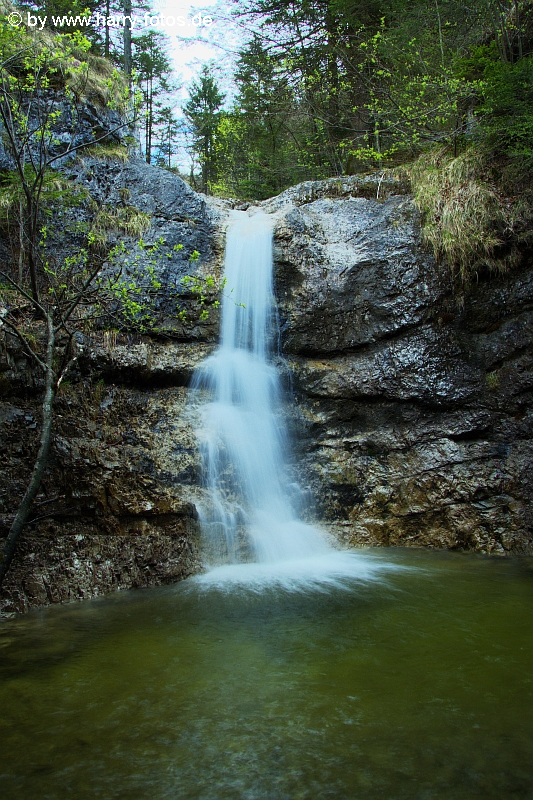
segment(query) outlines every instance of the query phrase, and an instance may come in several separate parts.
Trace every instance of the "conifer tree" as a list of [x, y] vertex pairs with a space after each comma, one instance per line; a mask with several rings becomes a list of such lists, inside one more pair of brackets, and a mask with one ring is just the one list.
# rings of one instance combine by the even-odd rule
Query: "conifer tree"
[[172, 156], [177, 152], [176, 140], [180, 127], [172, 109], [169, 105], [159, 109], [155, 122], [158, 130], [158, 164], [170, 168]]
[[190, 125], [193, 138], [192, 150], [198, 157], [201, 166], [202, 178], [202, 189], [207, 195], [210, 190], [210, 183], [216, 179], [216, 162], [215, 139], [220, 117], [220, 109], [225, 98], [224, 94], [220, 91], [209, 65], [204, 65], [199, 81], [194, 81], [190, 88], [190, 98], [183, 110]]
[[171, 68], [169, 57], [165, 51], [167, 39], [164, 34], [154, 30], [133, 39], [135, 50], [132, 63], [136, 71], [144, 101], [144, 144], [145, 156], [147, 163], [151, 163], [155, 127], [158, 108], [158, 100], [172, 89], [170, 80]]

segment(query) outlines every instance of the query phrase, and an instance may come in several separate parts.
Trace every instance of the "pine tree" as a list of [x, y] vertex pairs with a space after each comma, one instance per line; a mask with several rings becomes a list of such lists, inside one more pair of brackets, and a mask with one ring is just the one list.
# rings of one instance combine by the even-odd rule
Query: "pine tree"
[[171, 161], [172, 157], [177, 151], [176, 140], [180, 127], [179, 123], [174, 114], [171, 106], [166, 106], [160, 109], [155, 120], [158, 132], [158, 148], [157, 163], [161, 166], [171, 167]]
[[202, 174], [202, 190], [207, 194], [209, 193], [210, 183], [216, 179], [216, 162], [215, 139], [220, 117], [220, 109], [225, 98], [219, 89], [209, 66], [204, 64], [199, 81], [194, 81], [189, 89], [190, 99], [184, 107], [184, 113], [190, 125], [193, 137], [192, 149], [194, 154], [198, 156], [200, 162]]
[[157, 104], [158, 98], [171, 90], [170, 76], [171, 72], [171, 64], [165, 49], [167, 37], [158, 31], [151, 31], [146, 34], [133, 38], [135, 51], [132, 62], [137, 74], [144, 100], [145, 156], [147, 163], [151, 163], [156, 115], [158, 108]]

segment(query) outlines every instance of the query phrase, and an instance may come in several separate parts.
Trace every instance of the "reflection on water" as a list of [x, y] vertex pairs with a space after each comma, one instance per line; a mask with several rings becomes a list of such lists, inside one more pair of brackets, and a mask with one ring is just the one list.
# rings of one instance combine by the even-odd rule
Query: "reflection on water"
[[530, 561], [492, 559], [454, 554], [397, 550], [366, 555], [379, 566], [394, 565], [410, 569], [373, 570], [372, 579], [353, 580], [353, 587], [291, 592], [279, 585], [259, 592], [188, 581], [175, 586], [128, 593], [97, 601], [47, 610], [0, 624], [0, 796], [5, 800], [81, 798], [241, 800], [316, 800], [321, 798], [452, 799], [533, 797], [533, 577]]

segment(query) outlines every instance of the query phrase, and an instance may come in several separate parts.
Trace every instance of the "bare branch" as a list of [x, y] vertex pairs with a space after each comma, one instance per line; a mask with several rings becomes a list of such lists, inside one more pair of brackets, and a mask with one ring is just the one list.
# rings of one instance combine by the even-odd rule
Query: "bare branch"
[[26, 354], [33, 358], [42, 369], [46, 372], [46, 364], [39, 358], [30, 345], [26, 338], [22, 333], [19, 328], [4, 317], [0, 322], [0, 326], [3, 325], [7, 326], [19, 339], [22, 343], [26, 350]]
[[47, 312], [45, 308], [31, 295], [27, 292], [10, 276], [6, 273], [0, 269], [0, 275], [10, 282], [13, 287], [23, 296], [45, 317], [47, 316]]

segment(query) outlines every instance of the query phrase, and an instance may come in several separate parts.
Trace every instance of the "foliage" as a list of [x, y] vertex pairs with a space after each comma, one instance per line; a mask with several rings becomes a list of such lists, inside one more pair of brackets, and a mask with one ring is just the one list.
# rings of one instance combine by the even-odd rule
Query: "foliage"
[[[80, 36], [47, 36], [33, 37], [18, 28], [4, 26], [0, 31], [0, 50], [4, 59], [0, 67], [0, 118], [3, 125], [4, 146], [14, 168], [5, 172], [3, 178], [4, 199], [7, 203], [10, 185], [17, 195], [18, 205], [15, 223], [18, 227], [19, 257], [19, 284], [25, 283], [24, 264], [28, 272], [32, 295], [36, 303], [41, 299], [41, 281], [44, 274], [40, 244], [41, 227], [44, 218], [59, 198], [64, 202], [72, 190], [65, 190], [65, 180], [52, 169], [56, 163], [83, 150], [90, 143], [83, 139], [78, 145], [74, 143], [81, 119], [76, 96], [69, 83], [72, 76], [86, 74], [86, 65], [75, 57], [80, 48], [87, 49], [89, 43]], [[65, 129], [70, 132], [69, 143], [65, 144], [61, 136]], [[105, 133], [99, 140], [107, 138]]]
[[[42, 481], [50, 450], [55, 395], [77, 356], [76, 335], [110, 320], [141, 331], [156, 329], [151, 300], [161, 287], [156, 271], [162, 242], [149, 247], [139, 238], [136, 254], [128, 252], [123, 241], [109, 251], [106, 238], [112, 229], [136, 238], [151, 224], [148, 217], [127, 202], [126, 192], [119, 208], [97, 207], [91, 229], [75, 224], [75, 252], [66, 255], [61, 243], [72, 206], [87, 196], [72, 189], [55, 166], [91, 145], [85, 137], [75, 145], [79, 115], [78, 96], [72, 86], [72, 76], [87, 77], [86, 63], [77, 59], [75, 54], [89, 45], [80, 35], [60, 36], [45, 34], [38, 37], [4, 25], [0, 30], [0, 114], [7, 165], [0, 179], [0, 215], [17, 257], [0, 268], [1, 327], [18, 338], [26, 355], [42, 373], [44, 381], [41, 430], [38, 452], [25, 493], [0, 552], [0, 584], [4, 577]], [[108, 132], [94, 138], [93, 145], [107, 144]], [[190, 258], [197, 261], [198, 253], [194, 250]]]
[[[253, 23], [257, 34], [241, 54], [235, 78], [241, 89], [229, 119], [222, 118], [217, 138], [224, 168], [219, 176], [218, 185], [235, 186], [246, 196], [264, 197], [261, 191], [284, 188], [299, 179], [323, 177], [404, 163], [436, 144], [451, 145], [455, 157], [472, 142], [516, 158], [528, 159], [531, 139], [533, 11], [531, 0], [484, 0], [470, 5], [467, 15], [460, 0], [437, 0], [429, 4], [420, 0], [306, 0], [302, 2], [267, 0], [234, 0], [237, 14]], [[249, 153], [259, 181], [239, 175], [239, 153]], [[281, 133], [276, 147], [272, 147], [272, 133]], [[261, 97], [262, 89], [274, 76], [275, 81]], [[233, 152], [230, 131], [236, 143]]]
[[465, 74], [479, 75], [479, 102], [476, 113], [479, 123], [479, 136], [493, 149], [521, 159], [525, 170], [533, 168], [533, 56], [524, 57], [514, 63], [496, 59], [497, 50], [494, 42], [490, 45], [475, 48], [470, 57], [463, 62], [462, 67]]
[[[30, 81], [32, 71], [38, 85], [62, 91], [76, 101], [87, 100], [103, 107], [113, 107], [123, 111], [127, 107], [128, 95], [127, 83], [120, 72], [108, 61], [91, 52], [91, 43], [84, 30], [72, 30], [67, 33], [53, 32], [47, 27], [41, 30], [29, 29], [22, 25], [15, 27], [2, 22], [0, 26], [0, 61], [13, 78], [19, 77], [19, 89], [25, 79]], [[6, 13], [14, 9], [11, 5], [4, 2]]]
[[[201, 322], [209, 320], [209, 311], [207, 306], [208, 300], [213, 308], [219, 308], [220, 302], [217, 296], [226, 287], [226, 280], [225, 278], [218, 284], [214, 276], [208, 274], [205, 278], [197, 275], [187, 275], [182, 278], [182, 285], [188, 288], [193, 294], [197, 296], [200, 312], [198, 318]], [[188, 322], [187, 311], [182, 308], [178, 313], [178, 318], [183, 322]], [[200, 255], [194, 250], [190, 257], [191, 262], [197, 260]]]
[[485, 377], [488, 388], [492, 391], [496, 390], [500, 386], [499, 374], [495, 371], [487, 373]]
[[[287, 182], [296, 183], [312, 174], [308, 164], [312, 159], [307, 148], [300, 146], [295, 135], [296, 129], [302, 133], [301, 122], [297, 111], [298, 99], [287, 78], [276, 59], [270, 56], [258, 37], [255, 37], [246, 49], [241, 52], [235, 77], [239, 91], [232, 109], [221, 113], [214, 137], [215, 158], [217, 166], [217, 179], [212, 186], [212, 191], [218, 194], [235, 195], [247, 198], [262, 199], [273, 195], [284, 189]], [[320, 167], [315, 165], [314, 174], [320, 174]]]

